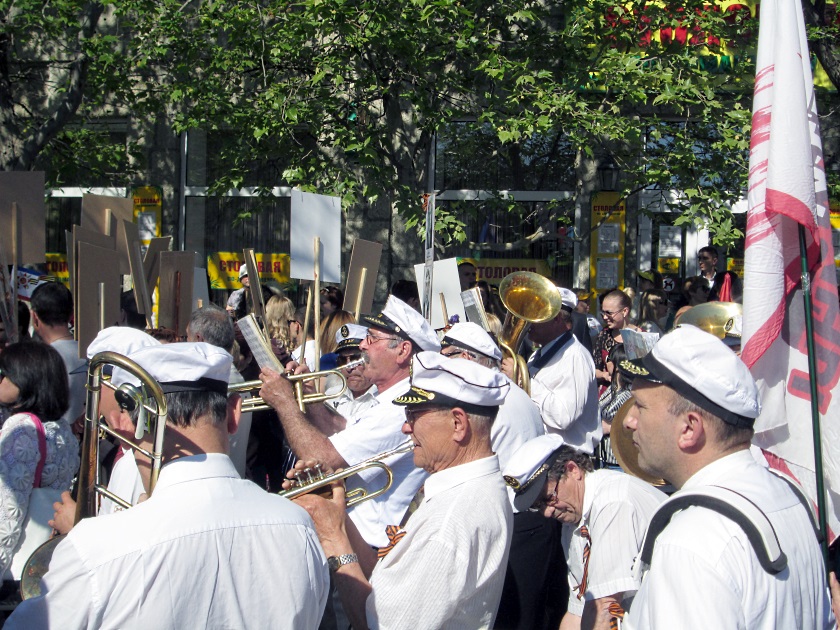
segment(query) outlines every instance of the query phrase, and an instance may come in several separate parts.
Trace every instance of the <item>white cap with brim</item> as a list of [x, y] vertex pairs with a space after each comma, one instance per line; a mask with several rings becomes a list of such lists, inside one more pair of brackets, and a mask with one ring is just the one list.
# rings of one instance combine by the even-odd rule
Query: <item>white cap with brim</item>
[[547, 476], [548, 470], [553, 462], [555, 453], [564, 443], [562, 436], [555, 434], [544, 434], [528, 441], [521, 445], [510, 458], [503, 472], [505, 482], [514, 495], [513, 500], [514, 508], [519, 512], [527, 511], [534, 505], [544, 485]]
[[341, 326], [335, 335], [335, 341], [337, 345], [336, 349], [339, 350], [346, 348], [358, 348], [362, 340], [366, 337], [367, 331], [367, 327], [361, 326], [354, 324], [346, 324]]
[[[164, 393], [199, 391], [212, 391], [226, 395], [229, 381], [232, 356], [223, 349], [203, 342], [181, 342], [143, 348], [127, 356], [151, 375], [160, 385]], [[126, 382], [137, 387], [140, 383], [136, 377], [120, 368], [115, 368], [111, 383], [118, 387]]]
[[455, 323], [446, 333], [441, 343], [442, 347], [452, 346], [476, 352], [484, 356], [500, 361], [502, 358], [502, 354], [499, 348], [487, 331], [477, 324], [472, 322]]
[[377, 315], [367, 315], [362, 318], [368, 325], [391, 331], [406, 340], [413, 341], [421, 350], [439, 352], [441, 347], [435, 332], [419, 312], [395, 296], [390, 295], [381, 313]]
[[566, 288], [558, 287], [558, 292], [560, 293], [562, 302], [562, 309], [568, 312], [574, 311], [579, 301], [577, 295], [571, 290]]
[[618, 367], [622, 374], [630, 379], [641, 379], [666, 385], [688, 400], [727, 423], [738, 427], [751, 428], [760, 412], [760, 397], [757, 385], [745, 364], [717, 337], [692, 325], [682, 324], [662, 337], [648, 354], [640, 359], [621, 361]]
[[510, 381], [499, 372], [465, 359], [447, 358], [436, 352], [427, 351], [419, 353], [412, 358], [410, 390], [393, 400], [394, 404], [405, 406], [430, 406], [459, 407], [468, 412], [484, 413], [494, 411], [502, 404], [510, 389]]
[[97, 354], [104, 352], [113, 352], [124, 356], [128, 356], [145, 347], [160, 346], [160, 342], [141, 330], [128, 327], [114, 326], [101, 330], [87, 348], [87, 358], [91, 359]]

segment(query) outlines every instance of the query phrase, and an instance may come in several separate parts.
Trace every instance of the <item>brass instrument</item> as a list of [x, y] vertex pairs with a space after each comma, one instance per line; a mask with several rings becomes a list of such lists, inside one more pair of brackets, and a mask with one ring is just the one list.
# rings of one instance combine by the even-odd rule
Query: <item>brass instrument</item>
[[648, 474], [638, 465], [638, 448], [633, 444], [632, 431], [625, 428], [623, 422], [635, 403], [632, 399], [623, 404], [611, 421], [610, 438], [610, 446], [619, 465], [625, 472], [658, 487], [666, 486], [666, 481]]
[[725, 338], [734, 329], [736, 317], [742, 316], [743, 308], [741, 304], [730, 302], [709, 302], [689, 308], [675, 320], [674, 325], [685, 324], [691, 324], [721, 339]]
[[384, 452], [338, 472], [328, 475], [324, 475], [319, 465], [312, 469], [305, 469], [296, 473], [296, 479], [292, 481], [298, 485], [288, 490], [282, 491], [278, 495], [290, 499], [322, 489], [328, 489], [332, 482], [348, 478], [370, 468], [381, 468], [387, 477], [382, 487], [372, 492], [368, 492], [363, 487], [356, 488], [346, 493], [346, 504], [348, 508], [370, 499], [377, 497], [388, 491], [393, 481], [393, 473], [383, 460], [412, 451], [414, 447], [414, 442], [410, 440], [393, 449]]
[[530, 393], [530, 380], [525, 360], [517, 353], [531, 324], [549, 321], [557, 315], [562, 306], [562, 298], [556, 286], [547, 278], [532, 272], [521, 271], [512, 273], [505, 277], [499, 285], [499, 296], [507, 311], [502, 331], [499, 337], [499, 345], [505, 355], [514, 359], [513, 381], [519, 384], [525, 392]]
[[[296, 398], [301, 412], [305, 412], [305, 405], [313, 403], [322, 402], [341, 396], [347, 389], [347, 381], [345, 375], [340, 370], [352, 369], [365, 363], [365, 359], [358, 359], [333, 370], [328, 370], [295, 375], [285, 375], [294, 385]], [[342, 382], [342, 387], [338, 392], [330, 394], [322, 393], [304, 394], [302, 386], [306, 381], [318, 379], [335, 374]], [[263, 385], [262, 380], [253, 380], [229, 385], [227, 394], [257, 392]], [[242, 413], [273, 409], [259, 397], [252, 397], [242, 401]]]
[[[162, 453], [166, 422], [167, 408], [163, 391], [157, 381], [141, 367], [126, 357], [112, 352], [102, 352], [91, 358], [88, 371], [86, 410], [82, 448], [82, 463], [78, 478], [78, 491], [74, 524], [82, 519], [97, 515], [97, 494], [104, 496], [126, 509], [132, 507], [130, 503], [110, 492], [99, 480], [99, 441], [100, 431], [113, 436], [118, 442], [142, 453], [152, 461], [148, 493], [151, 494], [157, 481], [162, 463]], [[100, 393], [103, 386], [113, 389], [119, 405], [128, 411], [139, 410], [134, 442], [120, 435], [108, 426], [98, 414]], [[49, 563], [55, 548], [65, 536], [56, 536], [36, 549], [27, 562], [21, 577], [20, 589], [22, 600], [41, 595], [40, 579], [49, 568]], [[103, 377], [103, 370], [107, 365], [119, 367], [141, 380], [141, 387], [125, 384], [117, 387]], [[140, 445], [140, 441], [147, 430], [153, 437], [152, 452]]]

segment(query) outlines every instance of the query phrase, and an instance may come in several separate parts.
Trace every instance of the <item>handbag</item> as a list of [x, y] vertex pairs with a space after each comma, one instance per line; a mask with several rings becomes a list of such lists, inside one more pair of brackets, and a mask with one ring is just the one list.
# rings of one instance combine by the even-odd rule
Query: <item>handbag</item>
[[38, 432], [38, 440], [40, 456], [33, 482], [33, 489], [30, 495], [26, 516], [22, 524], [22, 530], [10, 566], [4, 574], [4, 580], [19, 580], [29, 557], [39, 546], [49, 540], [52, 534], [52, 528], [48, 523], [54, 515], [53, 503], [61, 501], [61, 489], [41, 488], [41, 477], [47, 456], [45, 431], [43, 424], [38, 417], [32, 413], [28, 414], [35, 425]]

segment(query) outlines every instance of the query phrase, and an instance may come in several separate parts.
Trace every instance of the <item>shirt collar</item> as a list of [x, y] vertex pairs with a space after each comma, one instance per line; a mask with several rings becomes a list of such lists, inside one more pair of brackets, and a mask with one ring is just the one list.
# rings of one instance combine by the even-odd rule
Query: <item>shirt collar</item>
[[683, 485], [681, 490], [703, 486], [715, 485], [726, 480], [727, 478], [731, 479], [735, 475], [739, 475], [745, 465], [756, 462], [748, 448], [733, 453], [719, 459], [707, 465], [690, 477]]
[[179, 458], [164, 465], [161, 469], [155, 491], [182, 483], [209, 478], [220, 477], [241, 478], [228, 455], [221, 453], [207, 453]]
[[584, 476], [584, 493], [581, 519], [576, 527], [578, 528], [588, 522], [589, 514], [591, 510], [594, 498], [598, 493], [599, 488], [604, 475], [601, 474], [602, 471], [595, 471], [591, 472], [586, 472]]
[[377, 400], [381, 403], [387, 403], [392, 401], [397, 397], [407, 392], [410, 387], [410, 377], [407, 377], [381, 392], [376, 395]]
[[484, 476], [497, 475], [501, 481], [501, 473], [497, 456], [495, 454], [491, 456], [456, 466], [434, 473], [425, 481], [424, 492], [426, 500], [430, 499], [434, 496], [456, 487], [464, 483]]

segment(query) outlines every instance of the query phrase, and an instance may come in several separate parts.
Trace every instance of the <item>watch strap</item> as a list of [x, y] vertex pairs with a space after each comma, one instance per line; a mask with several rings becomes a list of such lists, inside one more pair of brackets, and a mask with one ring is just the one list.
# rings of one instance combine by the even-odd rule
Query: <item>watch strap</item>
[[349, 564], [358, 562], [358, 556], [354, 552], [349, 554], [344, 554], [337, 556], [332, 556], [327, 559], [328, 565], [331, 572], [335, 572], [339, 567]]

